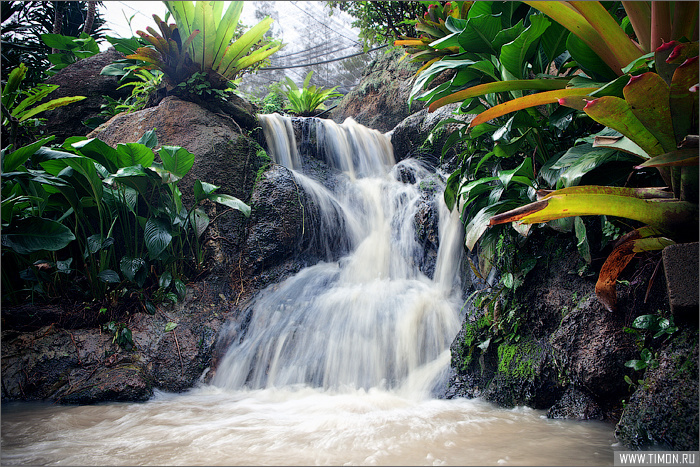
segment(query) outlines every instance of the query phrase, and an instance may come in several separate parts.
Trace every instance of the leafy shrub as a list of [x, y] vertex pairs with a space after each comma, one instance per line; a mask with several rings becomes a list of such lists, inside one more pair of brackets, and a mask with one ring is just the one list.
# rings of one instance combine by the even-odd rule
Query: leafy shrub
[[288, 77], [286, 77], [286, 85], [283, 85], [281, 91], [288, 101], [287, 109], [296, 114], [302, 116], [312, 116], [315, 111], [325, 109], [324, 102], [331, 98], [342, 97], [342, 94], [334, 92], [338, 86], [328, 89], [318, 88], [314, 85], [309, 86], [313, 71], [309, 71], [305, 78], [301, 89]]
[[196, 180], [194, 186], [194, 205], [185, 207], [177, 182], [188, 173], [194, 162], [194, 155], [180, 147], [163, 146], [156, 150], [162, 162], [155, 162], [154, 148], [158, 145], [155, 132], [150, 130], [136, 143], [119, 144], [115, 149], [99, 140], [80, 137], [69, 138], [59, 149], [44, 147], [53, 136], [16, 150], [8, 148], [2, 151], [2, 213], [3, 297], [18, 300], [27, 294], [51, 297], [69, 291], [81, 284], [90, 298], [101, 300], [134, 291], [141, 297], [145, 311], [154, 312], [153, 301], [177, 301], [185, 296], [185, 278], [201, 269], [203, 258], [200, 240], [209, 223], [208, 215], [198, 206], [205, 198], [250, 215], [250, 207], [233, 196], [215, 193], [218, 187]]
[[[450, 15], [418, 43], [403, 43], [418, 61], [430, 57], [429, 64], [417, 77], [410, 97], [429, 101], [431, 111], [452, 102], [461, 102], [460, 112], [479, 114], [446, 144], [466, 146], [457, 169], [449, 179], [445, 193], [446, 203], [460, 207], [466, 227], [466, 244], [471, 250], [489, 226], [511, 223], [520, 233], [527, 234], [532, 223], [556, 222], [557, 227], [564, 225], [560, 218], [602, 214], [639, 220], [651, 226], [634, 230], [603, 267], [596, 290], [601, 301], [611, 310], [615, 308], [614, 279], [636, 252], [662, 248], [675, 240], [697, 238], [697, 158], [689, 155], [697, 146], [697, 107], [697, 43], [672, 42], [657, 49], [659, 38], [650, 37], [650, 24], [662, 25], [664, 39], [674, 34], [696, 41], [697, 5], [681, 4], [673, 24], [661, 16], [653, 19], [648, 4], [625, 2], [631, 16], [619, 24], [616, 9], [609, 13], [600, 2], [527, 2], [475, 2], [457, 16]], [[532, 176], [517, 180], [499, 166], [504, 157], [532, 158]], [[642, 188], [609, 186], [627, 182], [632, 169], [640, 170]], [[674, 193], [654, 187], [659, 177], [648, 176], [646, 167], [655, 167]], [[428, 85], [445, 70], [454, 70], [453, 78], [429, 90]], [[585, 226], [577, 219], [575, 229], [581, 249], [585, 253]], [[492, 132], [493, 144], [474, 148], [477, 136]], [[529, 192], [508, 190], [505, 181], [531, 185]], [[631, 29], [643, 45], [636, 44], [624, 30]], [[507, 212], [511, 201], [527, 205]], [[593, 136], [596, 123], [609, 127]], [[612, 168], [622, 169], [622, 176], [610, 177]], [[484, 178], [483, 168], [492, 169]], [[583, 181], [594, 184], [576, 187]], [[550, 193], [547, 188], [561, 189]]]

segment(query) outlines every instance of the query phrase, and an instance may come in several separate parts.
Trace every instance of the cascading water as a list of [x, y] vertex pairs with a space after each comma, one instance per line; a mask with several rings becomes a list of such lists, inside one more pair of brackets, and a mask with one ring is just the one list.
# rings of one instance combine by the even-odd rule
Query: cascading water
[[[232, 346], [220, 364], [212, 384], [230, 389], [278, 387], [302, 384], [325, 388], [397, 388], [407, 383], [413, 373], [428, 368], [437, 373], [449, 362], [448, 347], [459, 328], [459, 289], [456, 285], [461, 241], [459, 219], [442, 210], [439, 257], [434, 280], [424, 275], [414, 260], [421, 247], [416, 239], [415, 216], [422, 194], [419, 185], [431, 173], [416, 161], [403, 162], [403, 169], [412, 172], [412, 184], [399, 181], [390, 140], [385, 135], [362, 126], [350, 119], [339, 125], [332, 121], [316, 119], [315, 132], [318, 149], [332, 168], [341, 172], [347, 183], [339, 183], [334, 194], [298, 171], [301, 166], [290, 118], [274, 114], [261, 116], [265, 136], [275, 162], [287, 166], [321, 210], [338, 205], [342, 214], [352, 252], [338, 261], [319, 263], [262, 292], [252, 305], [252, 318], [243, 340]], [[321, 237], [339, 225], [320, 225]]]
[[[234, 343], [220, 362], [212, 382], [179, 395], [159, 392], [147, 403], [68, 407], [38, 403], [2, 403], [2, 464], [143, 465], [612, 465], [612, 430], [609, 424], [546, 420], [541, 412], [524, 408], [502, 409], [478, 400], [439, 400], [430, 393], [450, 364], [449, 344], [459, 330], [461, 301], [458, 268], [462, 246], [460, 221], [440, 200], [441, 188], [431, 191], [425, 187], [441, 182], [416, 160], [405, 160], [396, 165], [386, 136], [347, 120], [342, 126], [326, 120], [305, 120], [304, 127], [314, 133], [316, 154], [340, 175], [331, 189], [303, 173], [304, 161], [297, 152], [291, 120], [274, 115], [260, 116], [274, 161], [291, 169], [297, 181], [319, 210], [314, 233], [326, 259], [261, 292], [250, 305], [250, 321], [243, 333], [232, 334]], [[424, 266], [424, 247], [416, 240], [414, 217], [424, 204], [438, 203], [439, 250], [434, 268]], [[345, 242], [323, 241], [339, 229]]]

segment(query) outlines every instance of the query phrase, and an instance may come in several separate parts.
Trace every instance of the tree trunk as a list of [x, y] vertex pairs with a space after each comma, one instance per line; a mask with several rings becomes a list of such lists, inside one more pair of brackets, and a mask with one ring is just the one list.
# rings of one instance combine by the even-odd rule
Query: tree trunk
[[83, 32], [90, 35], [95, 17], [96, 7], [96, 1], [87, 1], [87, 13], [85, 21], [83, 28]]
[[[54, 13], [54, 17], [52, 33], [55, 34], [60, 34], [62, 29], [63, 17], [63, 12], [61, 4], [63, 2], [57, 1], [53, 1]], [[58, 53], [58, 49], [52, 48], [51, 54]]]

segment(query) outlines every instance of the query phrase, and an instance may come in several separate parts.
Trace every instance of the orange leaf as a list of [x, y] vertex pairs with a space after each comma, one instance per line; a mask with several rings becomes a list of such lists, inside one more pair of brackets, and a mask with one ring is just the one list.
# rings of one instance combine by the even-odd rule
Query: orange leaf
[[471, 128], [503, 115], [530, 107], [553, 103], [557, 103], [560, 98], [564, 98], [570, 96], [585, 96], [598, 89], [597, 87], [591, 87], [589, 88], [576, 88], [548, 91], [524, 96], [495, 106], [477, 115], [472, 121], [469, 126]]

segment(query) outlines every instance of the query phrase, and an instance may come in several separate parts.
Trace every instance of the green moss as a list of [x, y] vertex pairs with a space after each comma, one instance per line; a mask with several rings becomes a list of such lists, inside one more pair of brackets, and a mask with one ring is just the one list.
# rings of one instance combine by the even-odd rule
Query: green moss
[[518, 379], [533, 381], [536, 375], [535, 366], [536, 357], [539, 351], [538, 345], [532, 341], [515, 344], [500, 344], [498, 348], [498, 372], [507, 377]]
[[272, 161], [270, 157], [263, 148], [258, 147], [256, 155], [260, 164], [260, 167], [256, 173], [256, 177], [254, 183], [254, 187], [261, 180], [264, 173], [269, 167]]
[[491, 325], [491, 320], [489, 315], [485, 314], [475, 321], [465, 323], [464, 328], [464, 336], [460, 350], [461, 363], [460, 368], [465, 373], [472, 360], [474, 352], [483, 341], [487, 339], [488, 331]]

